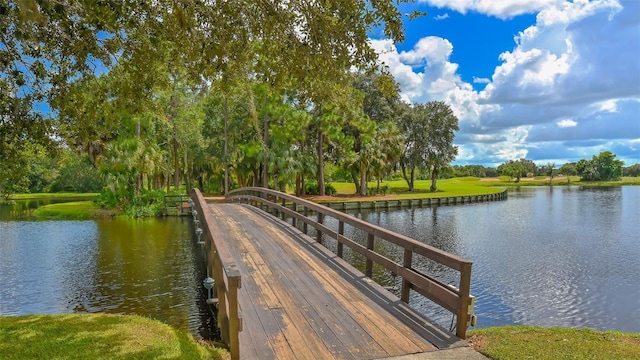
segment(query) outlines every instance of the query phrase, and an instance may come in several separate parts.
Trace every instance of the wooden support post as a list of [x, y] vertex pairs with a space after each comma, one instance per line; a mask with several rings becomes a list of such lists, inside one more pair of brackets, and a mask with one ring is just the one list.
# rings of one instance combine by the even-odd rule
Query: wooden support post
[[[409, 298], [411, 283], [404, 278], [402, 278], [401, 293], [401, 300], [408, 304], [409, 302]], [[404, 249], [403, 267], [407, 269], [411, 269], [412, 265], [412, 251], [408, 249]]]
[[228, 342], [230, 350], [231, 360], [240, 360], [240, 346], [239, 342], [240, 320], [238, 308], [239, 308], [238, 301], [237, 290], [240, 286], [240, 279], [230, 279], [229, 283], [230, 287], [228, 290], [228, 304], [229, 308], [228, 312], [229, 320], [229, 330], [228, 328], [229, 337]]
[[[284, 222], [286, 215], [284, 211], [283, 211], [281, 214], [281, 218]], [[286, 203], [284, 198], [282, 198], [281, 205], [284, 207], [286, 207]]]
[[469, 261], [461, 264], [460, 275], [460, 280], [459, 295], [461, 300], [460, 303], [460, 309], [458, 310], [456, 328], [456, 334], [459, 338], [464, 339], [466, 338], [467, 323], [469, 319], [468, 308], [470, 301], [470, 292], [471, 270], [472, 265]]
[[[303, 233], [306, 234], [308, 233], [308, 225], [305, 221], [303, 224]], [[305, 217], [308, 217], [308, 209], [305, 205], [304, 208], [303, 213]]]
[[[373, 268], [373, 262], [371, 259], [367, 258], [366, 263], [365, 275], [370, 278], [372, 278]], [[374, 249], [374, 241], [375, 237], [373, 233], [369, 233], [367, 239], [367, 249], [372, 250]]]
[[[343, 243], [339, 241], [337, 243], [337, 256], [341, 258], [343, 258]], [[345, 234], [344, 233], [344, 223], [343, 221], [339, 221], [338, 232], [341, 235]]]
[[[323, 235], [322, 231], [320, 229], [316, 228], [316, 239], [318, 243], [322, 245], [323, 243], [322, 235]], [[324, 214], [318, 212], [318, 222], [319, 224], [323, 224], [324, 220]]]

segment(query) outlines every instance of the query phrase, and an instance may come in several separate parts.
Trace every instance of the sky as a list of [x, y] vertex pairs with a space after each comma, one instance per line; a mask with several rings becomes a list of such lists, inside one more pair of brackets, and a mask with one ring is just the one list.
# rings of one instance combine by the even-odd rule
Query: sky
[[399, 7], [406, 15], [414, 10], [426, 11], [427, 15], [411, 21], [405, 16], [406, 41], [396, 44], [378, 34], [371, 34], [371, 44], [400, 85], [402, 98], [411, 103], [424, 103], [432, 100], [443, 101], [450, 105], [458, 119], [460, 128], [454, 142], [459, 148], [459, 154], [453, 165], [478, 164], [495, 167], [505, 161], [526, 158], [540, 165], [555, 163], [557, 168], [564, 163], [587, 159], [606, 150], [611, 151], [628, 166], [640, 162], [640, 0], [417, 0]]

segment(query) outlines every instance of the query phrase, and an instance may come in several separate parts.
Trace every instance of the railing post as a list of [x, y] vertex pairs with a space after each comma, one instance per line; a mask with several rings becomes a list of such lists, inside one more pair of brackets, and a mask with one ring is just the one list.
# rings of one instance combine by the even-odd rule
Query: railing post
[[[342, 242], [338, 241], [337, 244], [337, 256], [341, 258], [343, 258], [343, 246], [344, 244]], [[338, 231], [339, 235], [344, 235], [344, 223], [343, 221], [339, 221], [338, 227]]]
[[[308, 234], [308, 226], [307, 222], [304, 222], [303, 225], [303, 232], [304, 234]], [[305, 217], [308, 217], [308, 209], [305, 204], [303, 213]]]
[[[281, 218], [284, 222], [286, 215], [286, 214], [283, 210], [281, 214]], [[284, 198], [282, 198], [281, 204], [284, 208], [286, 205], [286, 203]]]
[[462, 307], [458, 311], [456, 329], [456, 335], [460, 338], [465, 340], [466, 336], [467, 324], [469, 319], [468, 309], [470, 302], [470, 291], [471, 271], [472, 263], [466, 262], [461, 264], [460, 275], [460, 280], [459, 295], [461, 299], [460, 306]]
[[[401, 296], [401, 300], [408, 304], [409, 302], [410, 286], [410, 282], [403, 277], [402, 279]], [[403, 267], [406, 269], [410, 269], [412, 266], [412, 251], [405, 248], [404, 250], [403, 263]]]
[[[370, 278], [372, 278], [373, 268], [373, 262], [371, 259], [367, 258], [366, 260], [366, 264], [365, 275]], [[373, 233], [369, 233], [367, 239], [367, 249], [372, 250], [374, 249], [374, 241], [375, 237]]]
[[240, 286], [238, 278], [233, 280], [229, 282], [228, 296], [229, 316], [229, 338], [228, 342], [230, 350], [231, 360], [240, 360], [240, 346], [239, 342], [240, 322], [239, 314], [238, 307], [239, 309], [237, 291]]
[[[322, 245], [323, 243], [322, 235], [323, 235], [319, 228], [316, 228], [316, 239], [318, 243]], [[318, 222], [319, 224], [323, 224], [324, 220], [324, 214], [318, 212]]]

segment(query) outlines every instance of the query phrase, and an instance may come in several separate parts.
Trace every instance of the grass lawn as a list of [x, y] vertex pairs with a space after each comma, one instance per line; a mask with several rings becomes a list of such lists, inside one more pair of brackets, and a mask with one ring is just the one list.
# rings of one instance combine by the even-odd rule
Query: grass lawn
[[37, 208], [34, 213], [34, 216], [39, 219], [56, 220], [72, 219], [75, 220], [92, 219], [96, 217], [101, 210], [91, 201], [79, 201], [75, 202], [68, 202], [45, 205]]
[[[407, 183], [403, 180], [385, 181], [381, 183], [381, 188], [387, 186], [389, 190], [386, 195], [378, 195], [372, 196], [376, 198], [380, 197], [387, 200], [394, 199], [415, 199], [426, 198], [489, 194], [498, 193], [504, 190], [504, 188], [491, 186], [494, 184], [485, 185], [477, 178], [455, 178], [439, 180], [437, 183], [438, 190], [435, 192], [430, 192], [431, 180], [416, 180], [414, 185], [415, 189], [409, 193]], [[342, 201], [344, 197], [353, 196], [356, 190], [354, 183], [332, 182], [331, 185], [335, 188], [337, 192], [335, 196]], [[368, 188], [376, 188], [376, 183], [371, 181]], [[352, 200], [361, 200], [367, 198], [356, 197]]]
[[[503, 191], [505, 187], [514, 186], [549, 186], [549, 177], [523, 178], [517, 183], [505, 176], [493, 178], [464, 177], [438, 180], [437, 184], [438, 190], [430, 193], [431, 180], [415, 180], [415, 191], [409, 193], [407, 183], [403, 180], [385, 181], [381, 183], [381, 188], [386, 186], [388, 190], [386, 195], [374, 195], [366, 197], [355, 196], [355, 184], [345, 182], [330, 182], [336, 190], [335, 201], [362, 201], [384, 199], [384, 200], [429, 198], [492, 194]], [[564, 186], [568, 185], [585, 186], [607, 186], [640, 185], [640, 177], [623, 177], [620, 181], [602, 182], [581, 182], [579, 176], [573, 176], [568, 179], [564, 177], [555, 177], [552, 181], [552, 186]], [[376, 182], [371, 182], [367, 185], [370, 189], [376, 187]]]
[[12, 194], [9, 198], [13, 200], [39, 199], [60, 198], [86, 198], [88, 199], [96, 197], [99, 194], [95, 193], [85, 193], [63, 192], [58, 193], [30, 193]]
[[35, 315], [12, 317], [0, 317], [0, 359], [8, 359], [159, 359], [220, 359], [225, 350], [203, 345], [198, 342], [188, 333], [171, 327], [158, 321], [130, 315], [88, 314], [70, 314], [66, 315]]
[[467, 341], [477, 350], [491, 359], [497, 360], [522, 359], [550, 360], [561, 359], [640, 359], [640, 334], [611, 331], [602, 332], [589, 329], [557, 328], [546, 328], [523, 326], [507, 326], [472, 330]]

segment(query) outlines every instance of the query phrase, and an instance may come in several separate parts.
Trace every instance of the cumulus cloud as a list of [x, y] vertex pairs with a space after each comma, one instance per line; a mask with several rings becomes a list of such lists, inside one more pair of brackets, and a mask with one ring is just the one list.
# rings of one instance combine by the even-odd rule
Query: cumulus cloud
[[565, 119], [556, 123], [559, 128], [566, 128], [573, 127], [577, 126], [577, 122], [571, 119]]
[[491, 82], [491, 80], [487, 78], [481, 78], [474, 76], [473, 77], [473, 83], [483, 84], [487, 84]]
[[460, 120], [460, 131], [455, 141], [461, 146], [458, 162], [476, 163], [482, 158], [487, 163], [498, 163], [525, 156], [533, 160], [549, 159], [549, 156], [572, 158], [577, 154], [592, 156], [587, 152], [617, 148], [624, 149], [628, 160], [632, 158], [632, 150], [640, 148], [640, 22], [637, 17], [640, 12], [640, 1], [593, 0], [505, 1], [473, 0], [427, 0], [430, 5], [465, 13], [473, 11], [504, 19], [526, 13], [537, 13], [535, 25], [521, 31], [514, 39], [515, 48], [497, 55], [502, 63], [495, 68], [491, 79], [473, 77], [473, 82], [487, 84], [483, 91], [476, 91], [458, 75], [458, 64], [449, 61], [454, 47], [447, 39], [431, 36], [419, 40], [412, 49], [399, 52], [391, 42], [386, 40], [372, 40], [373, 45], [401, 85], [403, 98], [411, 102], [425, 102], [431, 100], [443, 100], [450, 105]]
[[476, 12], [503, 19], [511, 18], [520, 15], [534, 13], [553, 5], [560, 5], [564, 0], [502, 0], [498, 1], [494, 0], [457, 0], [453, 1], [449, 0], [421, 0], [418, 2], [423, 2], [435, 7], [442, 8], [447, 8], [465, 14], [470, 11]]
[[449, 18], [449, 14], [447, 13], [441, 15], [437, 15], [433, 18], [438, 21], [440, 20], [444, 20]]

